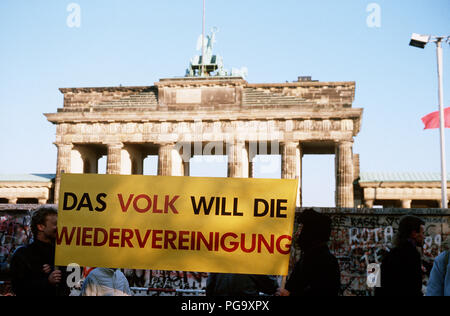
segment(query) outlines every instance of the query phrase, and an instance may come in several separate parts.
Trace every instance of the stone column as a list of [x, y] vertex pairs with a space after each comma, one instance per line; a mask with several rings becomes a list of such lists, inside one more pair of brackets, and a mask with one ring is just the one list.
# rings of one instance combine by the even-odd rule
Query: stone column
[[103, 156], [97, 152], [93, 149], [91, 149], [85, 153], [85, 155], [83, 163], [83, 173], [98, 174], [98, 160]]
[[173, 164], [172, 153], [175, 146], [173, 143], [165, 143], [160, 145], [158, 152], [158, 172], [157, 174], [161, 176], [171, 176], [173, 169], [172, 171]]
[[254, 155], [253, 157], [249, 157], [249, 165], [248, 167], [249, 173], [248, 177], [251, 178], [255, 177], [254, 176], [255, 170], [255, 164], [253, 160], [255, 157]]
[[402, 208], [407, 208], [407, 209], [411, 208], [411, 206], [412, 200], [401, 200], [402, 206]]
[[297, 196], [296, 206], [299, 207], [301, 206], [301, 162], [302, 156], [300, 143], [296, 142], [282, 142], [281, 145], [281, 179], [298, 179]]
[[190, 161], [184, 161], [183, 159], [183, 176], [190, 176]]
[[373, 208], [374, 202], [374, 200], [370, 199], [369, 200], [365, 200], [364, 202], [364, 206], [367, 208]]
[[125, 146], [121, 151], [121, 167], [122, 165], [121, 172], [122, 174], [133, 175], [143, 175], [143, 165], [144, 155], [141, 151], [139, 147]]
[[171, 164], [172, 162], [171, 170], [171, 174], [169, 175], [176, 176], [185, 176], [187, 171], [188, 174], [189, 172], [189, 160], [186, 165], [185, 161], [184, 163], [183, 157], [180, 153], [179, 149], [177, 149], [175, 145], [173, 145], [171, 151]]
[[[177, 142], [174, 146], [173, 152], [174, 150], [173, 157], [182, 164], [181, 165], [178, 176], [189, 176], [190, 174], [190, 160], [192, 157], [192, 144], [189, 142], [183, 143]], [[199, 150], [201, 151], [201, 146]], [[195, 146], [194, 144], [194, 148], [195, 150]]]
[[102, 156], [93, 147], [86, 145], [80, 145], [78, 146], [74, 146], [71, 151], [71, 173], [94, 173], [94, 174], [98, 173], [98, 159]]
[[258, 150], [258, 143], [256, 142], [249, 142], [247, 146], [248, 156], [249, 165], [248, 163], [249, 174], [248, 177], [253, 179], [255, 170], [255, 165], [254, 158], [256, 157]]
[[106, 173], [109, 174], [121, 174], [121, 157], [123, 145], [122, 143], [116, 143], [112, 144], [108, 144], [107, 147], [107, 168]]
[[345, 207], [350, 208], [354, 207], [353, 176], [353, 154], [352, 150], [353, 142], [351, 141], [343, 141], [336, 145], [335, 161], [336, 179], [336, 207]]
[[59, 195], [61, 176], [62, 173], [71, 173], [71, 152], [74, 144], [55, 144], [57, 147], [57, 162], [56, 173], [55, 184], [54, 199], [54, 203], [57, 204], [59, 200]]
[[249, 161], [247, 149], [244, 141], [235, 141], [235, 142], [228, 144], [228, 177], [237, 178], [248, 178], [249, 174]]

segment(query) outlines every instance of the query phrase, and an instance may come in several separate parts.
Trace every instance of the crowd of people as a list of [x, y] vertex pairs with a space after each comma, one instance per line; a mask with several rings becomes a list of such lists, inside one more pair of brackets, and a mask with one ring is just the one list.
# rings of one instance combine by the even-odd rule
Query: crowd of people
[[[338, 261], [328, 248], [332, 227], [331, 219], [327, 216], [307, 208], [299, 215], [299, 233], [296, 241], [301, 251], [300, 259], [295, 265], [285, 284], [280, 285], [274, 277], [262, 275], [210, 273], [207, 280], [206, 289], [206, 296], [256, 296], [260, 294], [283, 296], [341, 296], [341, 276]], [[67, 272], [54, 266], [55, 244], [57, 229], [57, 209], [51, 206], [43, 206], [33, 213], [31, 227], [33, 242], [16, 250], [11, 259], [11, 287], [15, 296], [65, 296], [71, 294], [67, 281], [68, 276]], [[398, 231], [395, 237], [393, 249], [385, 255], [381, 263], [380, 286], [376, 288], [375, 295], [384, 296], [422, 296], [422, 266], [420, 249], [423, 245], [425, 222], [417, 216], [407, 215], [400, 219]], [[99, 267], [92, 270], [84, 280], [80, 295], [85, 296], [128, 296], [132, 295], [128, 282], [121, 270], [104, 267]], [[450, 296], [450, 278], [449, 251], [444, 251], [435, 260], [427, 286], [426, 296]]]

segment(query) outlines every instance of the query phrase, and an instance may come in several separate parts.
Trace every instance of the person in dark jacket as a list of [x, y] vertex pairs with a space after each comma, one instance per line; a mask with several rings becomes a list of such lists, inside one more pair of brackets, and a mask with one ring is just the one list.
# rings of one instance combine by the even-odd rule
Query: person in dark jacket
[[376, 289], [375, 294], [378, 296], [422, 296], [422, 264], [421, 255], [416, 247], [423, 247], [424, 237], [424, 221], [418, 217], [410, 215], [406, 215], [400, 219], [398, 231], [394, 239], [394, 248], [383, 258], [381, 266], [381, 287]]
[[268, 294], [275, 294], [278, 288], [278, 284], [275, 278], [271, 276], [265, 275], [235, 274], [219, 273], [210, 273], [207, 280], [206, 291], [206, 296], [257, 296], [261, 293]]
[[31, 228], [34, 240], [31, 244], [18, 248], [14, 253], [11, 259], [11, 284], [14, 294], [18, 296], [60, 296], [69, 295], [70, 291], [66, 283], [66, 273], [54, 268], [55, 248], [57, 213], [56, 208], [49, 206], [42, 206], [33, 213], [31, 221]]
[[299, 261], [295, 266], [286, 284], [285, 289], [280, 290], [278, 294], [282, 296], [338, 296], [340, 292], [340, 270], [338, 262], [334, 255], [330, 253], [327, 243], [331, 234], [331, 219], [327, 216], [319, 213], [311, 209], [307, 209], [299, 216], [299, 222], [302, 227], [297, 242], [301, 250], [301, 256]]

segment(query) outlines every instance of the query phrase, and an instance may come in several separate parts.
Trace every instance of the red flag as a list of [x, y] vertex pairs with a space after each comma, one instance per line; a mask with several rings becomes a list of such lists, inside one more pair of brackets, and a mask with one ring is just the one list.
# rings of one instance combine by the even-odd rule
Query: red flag
[[[440, 127], [439, 112], [440, 111], [435, 111], [425, 116], [421, 119], [425, 126], [424, 130], [425, 129], [436, 129]], [[450, 107], [448, 107], [444, 109], [444, 115], [445, 121], [444, 119], [445, 124], [445, 128], [450, 128]]]

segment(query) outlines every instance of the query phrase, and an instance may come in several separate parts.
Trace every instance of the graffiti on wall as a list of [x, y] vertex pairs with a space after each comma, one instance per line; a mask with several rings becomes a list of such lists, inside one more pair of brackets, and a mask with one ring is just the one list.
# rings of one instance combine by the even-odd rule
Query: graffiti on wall
[[3, 284], [4, 281], [9, 279], [9, 268], [11, 256], [17, 248], [28, 243], [31, 236], [30, 223], [31, 217], [29, 211], [25, 210], [18, 210], [13, 212], [0, 212], [0, 287], [0, 295], [4, 295], [10, 292], [9, 283]]
[[[380, 263], [384, 254], [392, 248], [393, 241], [401, 216], [405, 214], [405, 210], [393, 209], [385, 209], [381, 210], [373, 209], [351, 209], [317, 208], [317, 210], [330, 216], [332, 220], [332, 234], [329, 247], [339, 261], [341, 269], [341, 278], [343, 295], [374, 295], [374, 290], [367, 287], [367, 266], [372, 263]], [[20, 246], [28, 243], [31, 237], [30, 227], [31, 215], [31, 210], [11, 210], [7, 211], [0, 211], [0, 281], [8, 280], [9, 261], [14, 251]], [[134, 270], [124, 269], [124, 273], [129, 281], [131, 287], [157, 289], [174, 289], [201, 290], [206, 288], [207, 273], [174, 271], [144, 270]], [[435, 257], [442, 251], [446, 249], [450, 233], [449, 228], [450, 214], [447, 210], [435, 209], [418, 210], [410, 210], [423, 218], [426, 224], [424, 245], [422, 250], [425, 275], [424, 282], [425, 286]], [[294, 244], [291, 254], [290, 268], [292, 269], [295, 263], [299, 259], [300, 251]], [[145, 295], [162, 295], [163, 292], [153, 291], [147, 291]], [[176, 295], [172, 292], [166, 295]]]
[[[359, 209], [349, 209], [337, 211], [336, 209], [324, 208], [318, 208], [317, 210], [330, 216], [332, 220], [332, 234], [329, 245], [331, 251], [339, 261], [341, 270], [341, 279], [343, 295], [349, 296], [353, 295], [366, 296], [374, 294], [374, 288], [367, 288], [367, 268], [370, 263], [381, 263], [383, 256], [393, 247], [393, 241], [401, 217], [406, 214], [404, 209], [363, 210]], [[446, 248], [446, 242], [448, 241], [450, 212], [438, 209], [417, 210], [409, 210], [425, 220], [425, 239], [422, 251], [423, 255], [424, 291], [435, 257]], [[297, 261], [300, 251], [296, 250], [293, 262]]]
[[28, 212], [19, 212], [15, 213], [0, 213], [0, 275], [7, 273], [9, 269], [9, 261], [12, 254], [18, 247], [27, 243], [30, 238], [30, 217]]
[[[162, 289], [171, 289], [194, 290], [204, 290], [206, 287], [206, 282], [208, 273], [198, 272], [168, 271], [158, 270], [138, 270], [124, 269], [124, 273], [128, 280], [131, 288]], [[151, 295], [175, 295], [174, 291], [167, 293], [155, 290], [151, 291], [146, 291], [146, 294]]]

